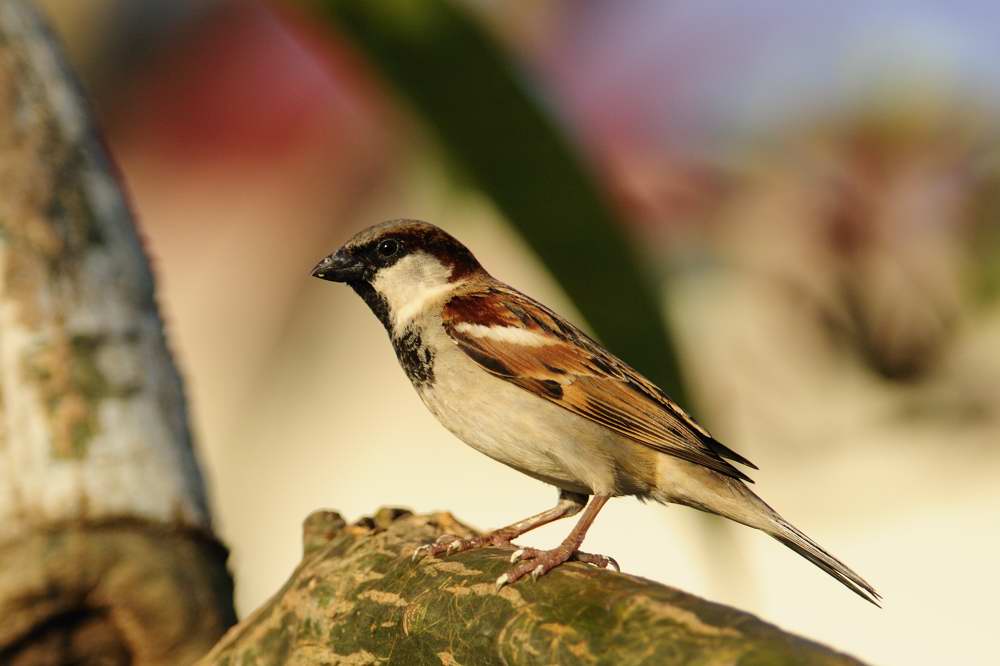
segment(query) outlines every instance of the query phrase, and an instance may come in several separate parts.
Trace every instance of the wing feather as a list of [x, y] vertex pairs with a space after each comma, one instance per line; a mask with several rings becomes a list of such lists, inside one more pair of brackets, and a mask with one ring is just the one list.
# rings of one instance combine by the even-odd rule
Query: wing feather
[[658, 388], [629, 366], [612, 355], [587, 335], [532, 299], [504, 285], [494, 284], [475, 291], [456, 295], [445, 306], [442, 317], [445, 330], [463, 352], [488, 372], [533, 392], [543, 398], [650, 448], [703, 466], [728, 476], [747, 481], [752, 481], [729, 461], [757, 468], [750, 461], [716, 440]]

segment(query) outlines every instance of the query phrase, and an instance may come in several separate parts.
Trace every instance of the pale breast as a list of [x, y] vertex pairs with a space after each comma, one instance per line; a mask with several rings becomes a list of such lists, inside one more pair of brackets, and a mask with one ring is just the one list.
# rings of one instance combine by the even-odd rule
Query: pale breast
[[645, 494], [646, 481], [634, 478], [636, 467], [651, 467], [646, 450], [603, 427], [539, 397], [503, 379], [490, 375], [465, 355], [453, 342], [437, 321], [415, 322], [413, 340], [419, 339], [412, 352], [396, 348], [400, 361], [425, 404], [446, 428], [471, 447], [494, 459], [542, 481], [573, 492], [620, 494]]

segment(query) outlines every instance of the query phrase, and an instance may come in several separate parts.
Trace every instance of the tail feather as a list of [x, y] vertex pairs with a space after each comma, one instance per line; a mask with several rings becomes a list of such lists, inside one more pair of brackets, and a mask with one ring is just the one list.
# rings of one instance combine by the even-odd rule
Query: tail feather
[[862, 598], [880, 608], [881, 597], [869, 583], [799, 530], [779, 517], [775, 522], [778, 530], [769, 532], [771, 536], [789, 548], [810, 561]]
[[881, 597], [869, 583], [799, 530], [787, 522], [771, 507], [740, 481], [675, 457], [664, 455], [659, 458], [657, 470], [659, 485], [651, 495], [657, 501], [684, 505], [721, 516], [764, 532], [816, 565], [860, 597], [877, 606]]

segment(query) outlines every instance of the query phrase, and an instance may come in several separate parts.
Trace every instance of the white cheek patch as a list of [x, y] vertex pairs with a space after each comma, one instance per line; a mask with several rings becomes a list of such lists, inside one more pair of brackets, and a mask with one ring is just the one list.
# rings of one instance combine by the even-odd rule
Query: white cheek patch
[[545, 335], [531, 330], [516, 327], [496, 326], [460, 322], [455, 325], [455, 330], [473, 337], [529, 347], [540, 347], [554, 344], [557, 342]]
[[380, 270], [371, 284], [385, 299], [389, 306], [395, 329], [399, 330], [430, 304], [442, 298], [456, 287], [456, 283], [450, 282], [451, 269], [426, 253], [418, 252], [401, 259], [391, 266]]
[[455, 285], [449, 284], [445, 284], [427, 288], [419, 293], [415, 299], [398, 308], [392, 308], [394, 324], [397, 330], [402, 327], [411, 320], [429, 304], [440, 299], [454, 289]]

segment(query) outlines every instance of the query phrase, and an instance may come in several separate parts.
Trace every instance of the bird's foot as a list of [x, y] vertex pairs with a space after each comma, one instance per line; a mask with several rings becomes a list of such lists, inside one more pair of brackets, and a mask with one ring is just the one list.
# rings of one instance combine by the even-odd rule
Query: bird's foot
[[[569, 558], [569, 561], [577, 561], [593, 565], [599, 568], [613, 568], [617, 573], [621, 571], [619, 565], [615, 559], [608, 556], [597, 554], [593, 554], [578, 550], [573, 552]], [[541, 555], [544, 551], [532, 548], [519, 548], [511, 554], [510, 562], [514, 563], [531, 558], [536, 558]]]
[[612, 568], [620, 573], [620, 568], [616, 560], [610, 557], [573, 550], [565, 546], [559, 546], [550, 550], [540, 550], [532, 548], [520, 548], [512, 553], [510, 561], [516, 565], [497, 579], [496, 584], [498, 589], [508, 584], [512, 584], [529, 574], [535, 580], [560, 565], [568, 561], [580, 561], [601, 568]]
[[484, 535], [470, 538], [462, 538], [449, 534], [441, 535], [434, 543], [424, 545], [417, 548], [411, 556], [414, 561], [426, 556], [435, 557], [463, 552], [468, 550], [487, 547], [508, 548], [514, 547], [511, 541], [512, 536], [505, 534], [501, 529]]

